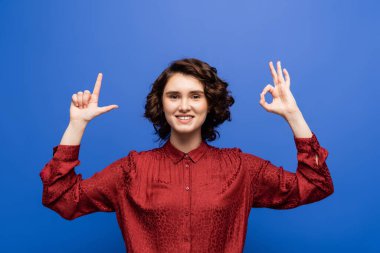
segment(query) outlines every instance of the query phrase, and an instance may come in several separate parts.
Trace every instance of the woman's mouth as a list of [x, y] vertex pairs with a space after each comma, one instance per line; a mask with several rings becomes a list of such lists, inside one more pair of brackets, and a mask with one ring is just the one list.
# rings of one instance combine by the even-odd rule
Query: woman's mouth
[[179, 122], [184, 124], [188, 123], [192, 120], [193, 116], [176, 116], [176, 118], [177, 118]]

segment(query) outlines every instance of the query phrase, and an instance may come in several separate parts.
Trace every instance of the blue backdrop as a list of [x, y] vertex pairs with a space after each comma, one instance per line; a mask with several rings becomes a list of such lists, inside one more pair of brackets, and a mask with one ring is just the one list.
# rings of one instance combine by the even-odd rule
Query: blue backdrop
[[327, 163], [331, 171], [335, 188], [335, 193], [323, 201], [289, 210], [252, 209], [244, 252], [380, 252], [379, 183], [380, 174], [376, 161], [379, 156], [379, 70], [379, 3], [375, 1], [313, 1], [309, 0], [235, 1], [120, 1], [69, 0], [63, 1], [34, 1], [0, 0], [0, 23], [1, 145], [1, 227], [0, 232], [1, 252], [125, 252], [124, 244], [114, 213], [94, 213], [69, 222], [41, 204], [42, 188], [39, 172], [52, 156], [52, 148], [59, 143], [69, 119], [69, 107], [72, 94], [87, 89], [92, 90], [98, 72], [104, 73], [100, 105], [118, 104], [119, 108], [97, 118], [89, 124], [83, 138], [77, 171], [87, 178], [117, 159], [127, 155], [131, 149], [144, 150], [157, 147], [152, 125], [143, 118], [145, 99], [155, 78], [171, 61], [185, 57], [197, 57], [216, 67], [221, 77], [228, 82], [236, 102], [232, 108], [232, 120], [219, 128], [221, 138], [210, 144], [221, 147], [240, 147], [243, 151], [255, 154], [295, 173], [297, 162], [293, 135], [287, 123], [277, 115], [266, 112], [259, 104], [259, 95], [265, 85], [272, 82], [267, 63], [279, 59], [292, 77], [291, 89], [306, 121], [321, 143], [329, 152]]

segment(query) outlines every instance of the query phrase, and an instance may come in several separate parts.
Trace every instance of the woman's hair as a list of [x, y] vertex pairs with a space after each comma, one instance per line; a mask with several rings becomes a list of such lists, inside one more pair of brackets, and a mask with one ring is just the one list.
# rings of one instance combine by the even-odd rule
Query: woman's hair
[[227, 120], [231, 121], [230, 105], [231, 107], [234, 103], [234, 98], [230, 95], [230, 91], [227, 89], [228, 83], [219, 78], [217, 74], [217, 69], [198, 59], [192, 58], [185, 58], [179, 60], [173, 61], [158, 77], [151, 86], [152, 86], [151, 90], [146, 99], [145, 110], [144, 117], [153, 123], [154, 129], [159, 138], [155, 141], [159, 140], [163, 141], [167, 140], [170, 135], [171, 127], [166, 120], [163, 108], [162, 97], [165, 86], [170, 77], [177, 73], [192, 76], [201, 82], [204, 86], [204, 90], [208, 105], [209, 112], [208, 113], [206, 119], [201, 128], [201, 132], [202, 140], [214, 141], [216, 139], [216, 135], [221, 136], [215, 128]]

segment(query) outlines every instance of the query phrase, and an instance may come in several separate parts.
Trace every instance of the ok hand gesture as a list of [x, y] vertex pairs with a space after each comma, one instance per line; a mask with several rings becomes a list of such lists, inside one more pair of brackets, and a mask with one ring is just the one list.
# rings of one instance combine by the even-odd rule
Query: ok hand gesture
[[102, 79], [102, 75], [103, 74], [99, 73], [92, 94], [91, 94], [89, 90], [85, 90], [84, 93], [81, 91], [72, 95], [72, 99], [70, 109], [70, 121], [82, 122], [87, 123], [97, 116], [119, 107], [116, 105], [112, 105], [100, 107], [98, 105], [100, 91]]
[[[270, 83], [265, 87], [260, 95], [260, 104], [266, 111], [274, 113], [286, 118], [286, 116], [292, 113], [299, 111], [299, 109], [293, 96], [290, 90], [290, 78], [289, 74], [286, 69], [281, 70], [281, 64], [279, 60], [277, 63], [277, 73], [274, 67], [272, 62], [269, 63], [270, 70], [273, 78], [274, 88]], [[268, 104], [265, 100], [265, 94], [269, 91], [273, 97], [272, 103]], [[283, 72], [285, 76], [284, 79]]]

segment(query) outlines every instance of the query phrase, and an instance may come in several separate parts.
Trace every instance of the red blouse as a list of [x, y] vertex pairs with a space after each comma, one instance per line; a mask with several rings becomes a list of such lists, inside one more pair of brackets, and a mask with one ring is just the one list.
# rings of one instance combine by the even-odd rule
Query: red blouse
[[[232, 253], [243, 252], [249, 214], [252, 207], [266, 207], [276, 209], [287, 209], [318, 201], [332, 194], [334, 190], [332, 179], [325, 161], [329, 152], [320, 146], [314, 132], [312, 138], [297, 138], [293, 136], [297, 150], [298, 167], [295, 174], [275, 166], [269, 161], [245, 152], [238, 148], [218, 148], [210, 145], [203, 141], [200, 146], [187, 153], [178, 150], [168, 140], [162, 147], [140, 152], [133, 150], [126, 156], [114, 162], [84, 181], [81, 174], [76, 174], [74, 168], [80, 164], [78, 158], [80, 145], [58, 145], [53, 148], [53, 156], [39, 174], [43, 183], [43, 192], [42, 201], [43, 205], [55, 211], [64, 218], [70, 220], [96, 211], [111, 212], [115, 211], [128, 252], [199, 252]], [[318, 154], [318, 165], [315, 161]]]

